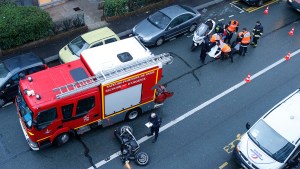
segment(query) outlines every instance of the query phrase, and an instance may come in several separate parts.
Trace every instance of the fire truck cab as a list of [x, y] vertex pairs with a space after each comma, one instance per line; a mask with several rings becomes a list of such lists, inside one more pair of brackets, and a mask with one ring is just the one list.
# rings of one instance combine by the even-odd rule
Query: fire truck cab
[[22, 129], [29, 146], [34, 150], [38, 150], [54, 143], [60, 146], [68, 141], [70, 134], [81, 134], [89, 130], [98, 126], [105, 127], [124, 120], [132, 120], [138, 117], [139, 114], [160, 106], [166, 98], [170, 97], [174, 94], [167, 91], [165, 87], [157, 84], [161, 78], [163, 65], [171, 63], [173, 59], [167, 52], [159, 55], [154, 55], [134, 37], [130, 38], [86, 50], [82, 52], [79, 60], [60, 65], [31, 75], [20, 81], [19, 88], [19, 93], [16, 99], [16, 104]]

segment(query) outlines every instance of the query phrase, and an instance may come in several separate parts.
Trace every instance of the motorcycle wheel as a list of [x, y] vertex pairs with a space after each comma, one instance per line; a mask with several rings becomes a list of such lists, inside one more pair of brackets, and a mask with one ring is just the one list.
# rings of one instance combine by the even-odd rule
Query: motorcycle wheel
[[149, 157], [147, 153], [143, 152], [140, 152], [136, 154], [135, 159], [136, 164], [142, 166], [146, 166], [149, 162]]
[[191, 46], [191, 51], [194, 51], [196, 47], [194, 44], [194, 41]]
[[122, 127], [118, 128], [118, 132], [121, 134], [122, 133], [127, 129], [133, 134], [133, 128], [132, 127], [128, 125], [123, 125], [125, 126], [120, 126]]

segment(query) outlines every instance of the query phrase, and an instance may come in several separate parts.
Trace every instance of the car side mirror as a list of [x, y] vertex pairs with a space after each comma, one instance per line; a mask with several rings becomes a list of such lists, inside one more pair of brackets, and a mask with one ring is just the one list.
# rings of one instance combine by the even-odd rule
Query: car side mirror
[[251, 127], [250, 123], [248, 121], [246, 124], [246, 128], [248, 131]]

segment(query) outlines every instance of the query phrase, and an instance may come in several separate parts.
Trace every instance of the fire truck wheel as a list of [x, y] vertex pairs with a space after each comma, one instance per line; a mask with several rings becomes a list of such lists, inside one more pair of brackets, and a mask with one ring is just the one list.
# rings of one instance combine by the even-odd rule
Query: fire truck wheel
[[119, 134], [123, 133], [127, 128], [133, 135], [133, 128], [132, 127], [128, 125], [123, 125], [125, 126], [120, 126], [122, 127], [118, 128], [119, 132], [118, 130]]
[[62, 133], [64, 134], [60, 134], [55, 140], [55, 142], [57, 146], [61, 146], [69, 141], [70, 136], [69, 133]]
[[138, 165], [142, 166], [146, 166], [149, 162], [149, 157], [147, 153], [143, 152], [138, 152], [140, 153], [137, 153], [135, 157], [135, 161]]
[[133, 110], [129, 110], [126, 115], [126, 120], [129, 121], [136, 119], [141, 112], [141, 110], [139, 109], [131, 109]]

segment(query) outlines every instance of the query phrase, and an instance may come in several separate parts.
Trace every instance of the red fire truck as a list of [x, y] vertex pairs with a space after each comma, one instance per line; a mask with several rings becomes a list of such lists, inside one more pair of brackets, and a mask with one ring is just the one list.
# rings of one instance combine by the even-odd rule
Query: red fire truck
[[18, 111], [20, 124], [26, 139], [31, 149], [38, 150], [54, 143], [60, 146], [68, 141], [70, 134], [81, 134], [89, 130], [98, 126], [106, 127], [120, 121], [127, 120], [132, 120], [142, 113], [162, 105], [165, 99], [172, 96], [173, 92], [168, 92], [164, 86], [157, 84], [161, 78], [163, 65], [170, 64], [174, 58], [168, 53], [154, 55], [134, 37], [133, 37], [83, 51], [79, 60], [57, 66], [31, 75], [20, 81], [19, 90], [19, 94], [16, 98], [16, 106]]

